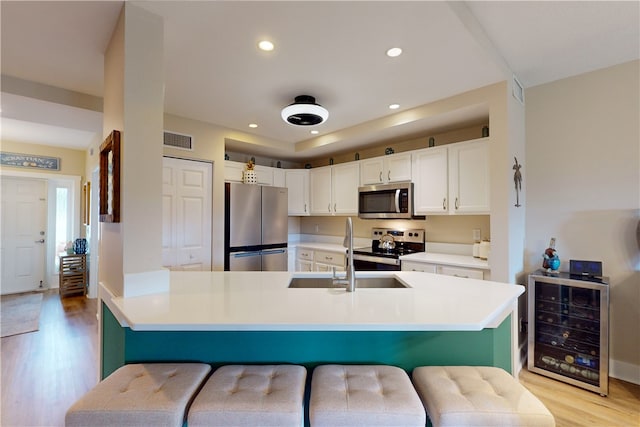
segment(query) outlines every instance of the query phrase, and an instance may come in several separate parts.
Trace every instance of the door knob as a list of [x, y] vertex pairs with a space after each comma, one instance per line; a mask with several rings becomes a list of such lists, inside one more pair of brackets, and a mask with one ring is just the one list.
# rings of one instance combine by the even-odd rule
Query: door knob
[[34, 243], [45, 243], [45, 240], [43, 239], [38, 240], [34, 241]]

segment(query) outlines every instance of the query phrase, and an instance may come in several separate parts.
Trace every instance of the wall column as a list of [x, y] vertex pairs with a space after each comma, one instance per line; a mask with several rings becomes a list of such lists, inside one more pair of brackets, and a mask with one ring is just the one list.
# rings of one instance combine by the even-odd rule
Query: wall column
[[121, 223], [101, 223], [101, 235], [99, 279], [113, 294], [125, 297], [168, 290], [170, 273], [162, 268], [162, 182], [163, 96], [164, 75], [163, 68], [163, 23], [162, 18], [130, 3], [125, 2], [105, 55], [103, 136], [106, 137], [113, 129], [121, 131]]

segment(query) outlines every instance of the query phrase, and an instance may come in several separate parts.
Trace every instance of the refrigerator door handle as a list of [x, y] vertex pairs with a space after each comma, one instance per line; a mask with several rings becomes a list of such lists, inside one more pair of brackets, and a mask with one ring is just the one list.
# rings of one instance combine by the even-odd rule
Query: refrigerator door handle
[[268, 255], [273, 254], [277, 254], [284, 253], [285, 251], [285, 249], [275, 249], [271, 250], [264, 250], [263, 249], [262, 254]]
[[239, 252], [237, 253], [231, 253], [231, 257], [232, 256], [235, 258], [241, 258], [255, 256], [260, 256], [260, 252]]

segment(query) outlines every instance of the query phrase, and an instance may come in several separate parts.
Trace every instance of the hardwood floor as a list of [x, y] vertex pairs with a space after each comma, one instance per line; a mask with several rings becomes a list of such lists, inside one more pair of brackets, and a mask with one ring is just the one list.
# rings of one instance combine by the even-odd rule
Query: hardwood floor
[[[44, 295], [39, 331], [1, 339], [1, 425], [6, 427], [47, 426], [64, 426], [64, 413], [70, 405], [98, 382], [98, 329], [95, 315], [97, 302], [83, 297], [72, 297], [60, 299], [56, 291], [49, 291]], [[611, 378], [609, 386], [610, 394], [606, 397], [523, 370], [520, 375], [520, 382], [541, 399], [555, 417], [557, 427], [635, 427], [640, 426], [640, 386]]]
[[640, 386], [613, 378], [609, 378], [609, 395], [605, 398], [598, 394], [524, 370], [519, 375], [520, 382], [543, 402], [554, 416], [557, 427], [580, 427], [584, 426], [603, 427], [640, 427]]
[[49, 290], [44, 294], [38, 331], [19, 335], [2, 338], [0, 342], [1, 350], [1, 426], [63, 426], [65, 413], [68, 407], [98, 382], [98, 328], [95, 314], [97, 301], [76, 296], [61, 299], [56, 291]]

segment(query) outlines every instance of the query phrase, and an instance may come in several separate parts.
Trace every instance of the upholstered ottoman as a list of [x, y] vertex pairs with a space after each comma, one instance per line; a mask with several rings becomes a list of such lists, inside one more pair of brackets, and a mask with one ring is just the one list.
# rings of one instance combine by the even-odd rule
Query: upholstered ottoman
[[450, 366], [429, 366], [415, 368], [412, 376], [414, 385], [424, 404], [428, 415], [434, 427], [457, 426], [522, 426], [551, 427], [555, 426], [555, 420], [546, 407], [530, 392], [508, 373], [500, 368], [492, 367]]
[[119, 368], [92, 389], [67, 410], [65, 421], [65, 426], [142, 426], [183, 426], [189, 403], [211, 370], [209, 364], [193, 363], [150, 363], [148, 364], [130, 364]]
[[300, 426], [303, 422], [303, 404], [306, 376], [306, 368], [295, 365], [227, 365], [219, 368], [211, 376], [195, 399], [189, 411], [188, 427], [207, 426]]
[[323, 365], [315, 368], [312, 375], [309, 414], [311, 427], [330, 426], [400, 426], [404, 427], [415, 426], [424, 427], [426, 418], [425, 410], [405, 371], [397, 367], [382, 365]]

